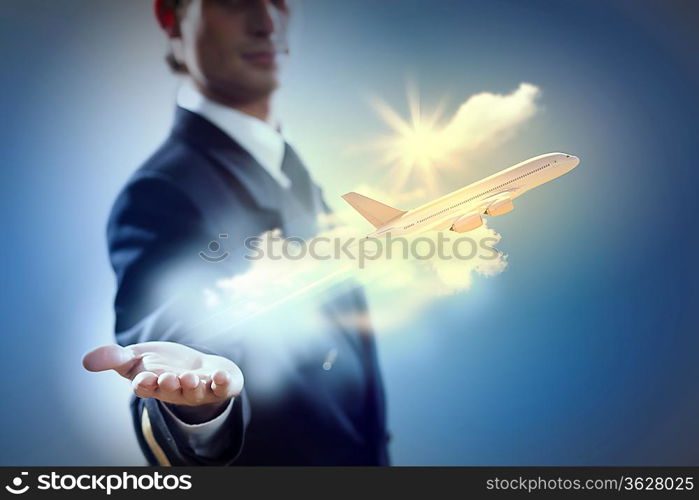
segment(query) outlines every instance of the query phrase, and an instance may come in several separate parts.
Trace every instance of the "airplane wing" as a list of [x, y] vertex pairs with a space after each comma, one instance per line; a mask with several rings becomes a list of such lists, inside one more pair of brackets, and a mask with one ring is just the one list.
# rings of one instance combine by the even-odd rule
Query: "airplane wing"
[[439, 231], [446, 230], [450, 228], [455, 220], [462, 216], [460, 214], [457, 218], [453, 216], [440, 220], [430, 227], [426, 228], [426, 230]]
[[502, 215], [511, 211], [514, 209], [512, 191], [507, 191], [505, 192], [498, 193], [484, 200], [481, 206], [481, 213], [488, 215], [495, 216]]
[[488, 208], [498, 204], [512, 200], [512, 195], [514, 192], [514, 190], [509, 190], [494, 194], [486, 198], [478, 205], [481, 214], [487, 214]]
[[511, 201], [514, 190], [509, 190], [494, 194], [469, 207], [466, 211], [440, 220], [428, 228], [426, 230], [433, 230], [437, 231], [449, 229], [458, 219], [471, 215], [498, 215], [506, 213], [512, 210], [513, 206]]

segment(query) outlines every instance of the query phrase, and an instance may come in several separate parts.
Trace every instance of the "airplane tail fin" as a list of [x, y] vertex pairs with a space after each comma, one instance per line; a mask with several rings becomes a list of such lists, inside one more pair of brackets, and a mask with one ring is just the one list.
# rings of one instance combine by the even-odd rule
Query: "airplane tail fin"
[[389, 206], [377, 201], [364, 196], [355, 192], [350, 192], [341, 196], [346, 201], [376, 228], [377, 228], [402, 215], [407, 212]]

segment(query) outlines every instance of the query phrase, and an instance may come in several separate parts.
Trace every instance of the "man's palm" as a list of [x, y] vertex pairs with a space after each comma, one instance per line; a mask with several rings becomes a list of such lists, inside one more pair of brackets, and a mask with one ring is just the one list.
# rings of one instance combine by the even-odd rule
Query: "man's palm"
[[114, 370], [122, 376], [132, 381], [133, 390], [137, 396], [145, 398], [155, 398], [167, 403], [190, 406], [209, 405], [220, 405], [241, 392], [243, 385], [243, 376], [240, 370], [232, 361], [220, 356], [204, 354], [186, 346], [171, 342], [146, 342], [125, 347], [114, 345], [101, 346], [86, 354], [83, 359], [83, 366], [90, 371]]

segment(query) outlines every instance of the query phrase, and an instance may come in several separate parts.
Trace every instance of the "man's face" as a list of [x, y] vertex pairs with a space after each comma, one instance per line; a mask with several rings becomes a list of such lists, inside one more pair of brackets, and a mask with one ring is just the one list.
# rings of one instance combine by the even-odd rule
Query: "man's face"
[[235, 102], [244, 102], [269, 96], [278, 85], [276, 57], [280, 51], [285, 49], [285, 34], [288, 12], [285, 0], [191, 0], [184, 9], [180, 24], [182, 47], [182, 57], [188, 72], [198, 86], [213, 96]]

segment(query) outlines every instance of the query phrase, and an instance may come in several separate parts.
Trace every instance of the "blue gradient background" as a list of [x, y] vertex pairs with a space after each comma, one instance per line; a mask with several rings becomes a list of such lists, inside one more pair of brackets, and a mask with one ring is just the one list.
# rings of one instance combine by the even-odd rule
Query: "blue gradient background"
[[[418, 82], [426, 105], [445, 97], [454, 106], [479, 91], [509, 93], [523, 80], [541, 87], [541, 110], [512, 140], [443, 175], [441, 185], [452, 189], [544, 151], [568, 151], [581, 157], [582, 165], [563, 179], [519, 200], [517, 211], [490, 224], [504, 236], [499, 248], [510, 255], [508, 270], [494, 278], [478, 278], [471, 292], [441, 299], [399, 331], [378, 337], [388, 396], [393, 461], [398, 464], [699, 464], [699, 347], [697, 311], [697, 128], [699, 73], [698, 13], [692, 2], [484, 1], [464, 2], [304, 0], [292, 31], [293, 56], [285, 70], [285, 85], [277, 100], [286, 129], [334, 205], [345, 188], [383, 177], [375, 158], [347, 153], [348, 147], [387, 130], [366, 103], [367, 94], [378, 95], [405, 114], [405, 78]], [[161, 62], [166, 44], [153, 21], [149, 1], [76, 1], [4, 0], [0, 5], [0, 156], [2, 168], [2, 290], [0, 464], [144, 464], [131, 427], [127, 406], [128, 384], [113, 374], [88, 374], [81, 369], [80, 356], [88, 349], [111, 340], [113, 279], [107, 258], [104, 230], [110, 204], [127, 177], [167, 134], [177, 82]]]

